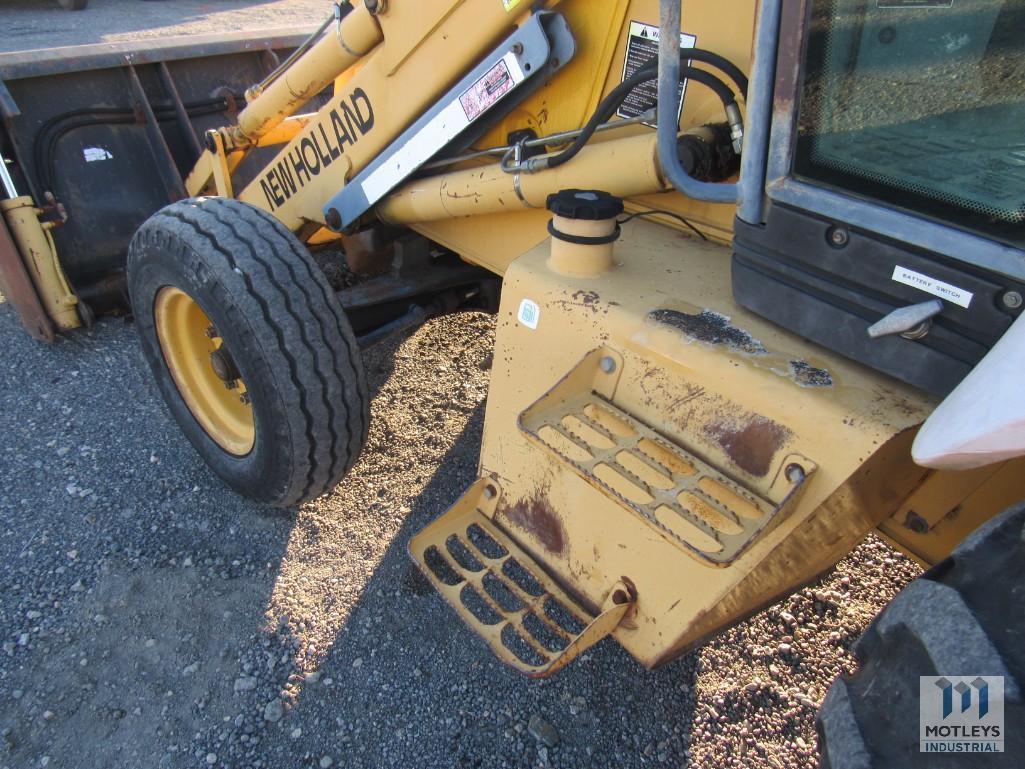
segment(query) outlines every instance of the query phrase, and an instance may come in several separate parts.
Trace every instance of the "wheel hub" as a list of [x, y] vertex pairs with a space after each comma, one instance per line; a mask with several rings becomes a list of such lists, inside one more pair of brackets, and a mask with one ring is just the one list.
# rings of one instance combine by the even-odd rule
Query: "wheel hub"
[[210, 353], [210, 363], [215, 374], [226, 384], [231, 384], [237, 381], [241, 376], [236, 364], [229, 351], [223, 345]]
[[248, 391], [238, 366], [220, 334], [198, 302], [177, 287], [165, 286], [158, 291], [154, 301], [154, 323], [165, 363], [183, 400], [196, 420], [213, 441], [230, 454], [243, 457], [251, 451], [255, 442], [255, 421]]

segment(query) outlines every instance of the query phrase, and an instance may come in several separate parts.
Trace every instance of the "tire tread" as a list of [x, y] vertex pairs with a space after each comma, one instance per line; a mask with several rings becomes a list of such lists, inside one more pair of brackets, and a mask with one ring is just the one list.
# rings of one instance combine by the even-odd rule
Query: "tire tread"
[[311, 256], [285, 227], [267, 213], [236, 200], [199, 198], [182, 201], [163, 208], [142, 226], [135, 239], [172, 236], [192, 249], [202, 259], [218, 259], [224, 269], [240, 276], [245, 301], [250, 302], [273, 339], [261, 341], [271, 356], [280, 360], [298, 397], [297, 409], [290, 409], [288, 429], [293, 441], [289, 486], [272, 503], [285, 506], [313, 498], [332, 488], [352, 467], [367, 436], [369, 419], [367, 389], [358, 347], [344, 313]]
[[[817, 716], [822, 769], [905, 769], [934, 766], [934, 754], [918, 751], [918, 675], [1003, 675], [1005, 692], [1005, 724], [1009, 726], [1005, 750], [1012, 754], [1025, 749], [1025, 741], [1012, 724], [1022, 718], [1022, 673], [1025, 654], [1025, 584], [1021, 581], [1025, 571], [1025, 504], [1020, 504], [993, 518], [964, 540], [952, 554], [902, 590], [869, 626], [853, 648], [861, 666], [856, 674], [834, 681]], [[1000, 755], [952, 754], [941, 756], [949, 769], [1002, 765]]]

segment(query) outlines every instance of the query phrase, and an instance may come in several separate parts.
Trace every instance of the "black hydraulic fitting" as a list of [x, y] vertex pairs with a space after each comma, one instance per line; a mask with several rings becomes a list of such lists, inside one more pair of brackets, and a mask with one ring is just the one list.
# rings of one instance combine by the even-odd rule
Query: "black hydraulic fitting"
[[733, 149], [730, 126], [725, 123], [716, 123], [692, 128], [679, 137], [677, 143], [677, 151], [681, 165], [688, 175], [700, 181], [717, 182], [725, 180], [735, 174], [739, 169], [739, 157]]

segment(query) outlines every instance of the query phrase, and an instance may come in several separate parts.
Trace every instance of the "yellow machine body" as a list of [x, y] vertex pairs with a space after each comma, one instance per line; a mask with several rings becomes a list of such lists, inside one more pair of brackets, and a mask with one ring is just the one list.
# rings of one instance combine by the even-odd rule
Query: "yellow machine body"
[[[937, 400], [788, 333], [734, 304], [729, 277], [733, 206], [695, 201], [670, 190], [659, 166], [653, 129], [634, 125], [599, 134], [571, 163], [535, 174], [509, 174], [491, 157], [467, 161], [402, 185], [376, 207], [381, 221], [408, 227], [505, 279], [478, 480], [453, 509], [412, 540], [409, 551], [453, 607], [503, 659], [529, 675], [549, 675], [608, 632], [649, 668], [664, 662], [827, 570], [874, 528], [926, 564], [941, 558], [970, 530], [1024, 493], [1018, 462], [969, 473], [936, 473], [913, 464], [910, 443]], [[529, 10], [527, 4], [450, 0], [431, 4], [391, 3], [371, 18], [361, 6], [353, 20], [371, 41], [370, 18], [379, 24], [383, 43], [336, 80], [334, 96], [320, 112], [283, 120], [298, 104], [267, 111], [257, 101], [246, 110], [277, 116], [263, 143], [284, 142], [278, 156], [237, 197], [269, 211], [302, 236], [325, 241], [323, 202], [370, 162]], [[503, 116], [473, 147], [501, 146], [511, 131], [530, 128], [542, 135], [578, 128], [622, 77], [631, 20], [657, 25], [658, 0], [548, 3], [567, 18], [578, 52], [564, 70]], [[660, 209], [662, 215], [626, 226], [609, 259], [593, 270], [566, 269], [574, 257], [553, 253], [544, 198], [563, 188], [599, 188], [626, 198], [627, 210]], [[749, 70], [756, 3], [733, 3], [725, 24], [720, 3], [687, 3], [681, 30]], [[188, 188], [231, 194], [232, 133], [226, 128], [220, 151], [203, 157]], [[715, 120], [721, 107], [711, 93], [695, 85], [688, 90], [680, 130]], [[331, 121], [348, 112], [357, 117], [350, 142], [331, 158]], [[293, 188], [282, 168], [305, 149], [318, 170]], [[709, 241], [703, 243], [670, 215], [685, 216]], [[526, 581], [511, 577], [510, 561], [534, 576]], [[559, 625], [553, 604], [578, 621]], [[486, 585], [501, 581], [507, 602]]]
[[[504, 279], [478, 479], [450, 511], [411, 540], [410, 553], [458, 613], [509, 663], [531, 675], [549, 675], [607, 633], [648, 668], [663, 663], [823, 573], [875, 528], [925, 564], [940, 560], [973, 528], [1025, 493], [1022, 459], [967, 473], [932, 472], [911, 462], [910, 447], [917, 428], [937, 404], [937, 399], [804, 340], [739, 307], [732, 298], [729, 259], [734, 206], [697, 201], [670, 190], [659, 165], [653, 128], [634, 124], [600, 133], [575, 159], [556, 169], [525, 176], [503, 172], [494, 156], [462, 161], [402, 184], [375, 207], [378, 220], [414, 231]], [[563, 14], [577, 44], [575, 58], [478, 137], [471, 150], [503, 146], [512, 130], [532, 129], [540, 136], [579, 128], [623, 77], [630, 23], [659, 24], [658, 0], [566, 0], [541, 4], [501, 0], [380, 1], [357, 7], [272, 84], [252, 91], [236, 125], [208, 133], [209, 146], [186, 181], [188, 193], [232, 196], [268, 211], [311, 246], [339, 237], [325, 227], [324, 205], [540, 5]], [[601, 189], [626, 197], [627, 212], [657, 209], [664, 213], [629, 223], [601, 259], [550, 240], [545, 196], [568, 186]], [[695, 0], [684, 5], [681, 30], [750, 72], [756, 1]], [[683, 131], [721, 118], [721, 106], [712, 92], [690, 83], [679, 125]], [[281, 147], [249, 183], [237, 187], [232, 176], [253, 147]], [[335, 91], [318, 111], [297, 114], [309, 97], [333, 81]], [[701, 240], [673, 216], [686, 217], [707, 240]], [[491, 583], [503, 583], [508, 602], [492, 592]]]
[[65, 331], [82, 326], [77, 309], [77, 300], [62, 269], [50, 231], [53, 224], [40, 221], [43, 211], [37, 208], [30, 196], [21, 196], [0, 202], [0, 209], [22, 262], [23, 268], [30, 278], [35, 294], [47, 317], [60, 330]]

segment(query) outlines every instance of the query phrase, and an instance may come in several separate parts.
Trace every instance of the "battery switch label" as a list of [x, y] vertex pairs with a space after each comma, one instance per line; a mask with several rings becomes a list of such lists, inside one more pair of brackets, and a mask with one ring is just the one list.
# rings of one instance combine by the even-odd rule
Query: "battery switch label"
[[902, 266], [898, 265], [893, 268], [892, 280], [918, 289], [965, 308], [968, 308], [973, 298], [973, 293], [964, 289]]
[[[657, 59], [659, 43], [659, 27], [631, 20], [621, 82], [632, 76], [643, 66], [649, 62]], [[633, 118], [645, 112], [655, 105], [657, 98], [657, 85], [654, 79], [634, 88], [618, 110], [617, 115], [622, 118]], [[696, 35], [680, 33], [680, 49], [693, 48], [696, 44]], [[680, 84], [678, 95], [681, 110], [687, 81], [683, 79]]]

